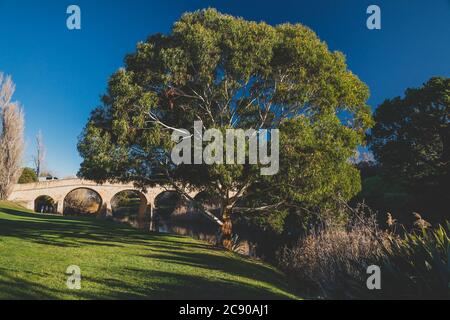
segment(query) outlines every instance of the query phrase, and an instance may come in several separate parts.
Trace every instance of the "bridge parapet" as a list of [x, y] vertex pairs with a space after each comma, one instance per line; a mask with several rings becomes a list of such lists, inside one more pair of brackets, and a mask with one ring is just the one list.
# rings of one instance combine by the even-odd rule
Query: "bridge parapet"
[[[102, 202], [101, 206], [104, 214], [108, 215], [112, 214], [111, 202], [114, 196], [120, 192], [130, 190], [138, 192], [143, 198], [142, 204], [139, 210], [140, 215], [145, 215], [149, 207], [150, 215], [155, 205], [155, 201], [157, 196], [162, 193], [171, 190], [162, 186], [158, 186], [153, 188], [149, 188], [145, 193], [135, 187], [133, 183], [125, 184], [113, 183], [107, 182], [103, 184], [99, 184], [93, 181], [80, 179], [65, 179], [59, 180], [44, 181], [26, 184], [16, 184], [9, 198], [9, 200], [19, 203], [31, 210], [35, 210], [35, 202], [39, 197], [46, 196], [51, 198], [54, 202], [56, 206], [56, 210], [59, 214], [63, 214], [64, 210], [64, 201], [67, 195], [74, 190], [84, 188], [95, 191], [101, 198]], [[193, 192], [189, 195], [194, 197], [198, 192]]]
[[81, 179], [62, 179], [58, 180], [42, 181], [33, 183], [23, 184], [16, 184], [14, 187], [13, 192], [21, 191], [34, 190], [56, 188], [72, 186], [81, 187], [127, 187], [132, 189], [136, 189], [132, 183], [128, 184], [115, 184], [107, 182], [103, 184], [99, 184], [93, 181]]

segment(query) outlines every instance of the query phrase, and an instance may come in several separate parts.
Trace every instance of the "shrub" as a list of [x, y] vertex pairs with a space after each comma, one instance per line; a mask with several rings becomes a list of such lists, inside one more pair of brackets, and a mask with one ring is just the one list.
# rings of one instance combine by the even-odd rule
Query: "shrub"
[[32, 168], [24, 167], [20, 177], [18, 181], [19, 184], [25, 184], [29, 183], [38, 182], [38, 178], [36, 173]]
[[448, 222], [445, 227], [440, 226], [431, 231], [423, 228], [419, 231], [408, 233], [402, 238], [392, 242], [390, 252], [385, 258], [382, 265], [382, 276], [384, 280], [383, 296], [387, 298], [410, 299], [450, 299], [450, 224]]
[[389, 241], [389, 234], [378, 229], [375, 215], [370, 214], [366, 215], [353, 215], [345, 227], [329, 223], [325, 223], [312, 231], [293, 248], [285, 248], [280, 255], [281, 266], [298, 280], [302, 287], [306, 287], [310, 295], [320, 295], [325, 298], [344, 299], [361, 297], [361, 293], [367, 290], [366, 284], [367, 276], [366, 271], [368, 267], [381, 259], [385, 253], [385, 249]]
[[[409, 232], [404, 229], [401, 236], [395, 234], [395, 221], [389, 214], [390, 231], [384, 231], [379, 228], [374, 214], [361, 212], [361, 207], [354, 211], [347, 226], [343, 227], [326, 223], [313, 231], [292, 248], [285, 248], [280, 254], [280, 264], [302, 287], [307, 289], [309, 294], [334, 299], [367, 299], [371, 298], [392, 299], [450, 299], [450, 265], [449, 261], [450, 247], [450, 224], [431, 229], [428, 223], [416, 213], [416, 229]], [[366, 272], [369, 265], [380, 266], [382, 286], [381, 290], [369, 290], [366, 285], [369, 276]]]

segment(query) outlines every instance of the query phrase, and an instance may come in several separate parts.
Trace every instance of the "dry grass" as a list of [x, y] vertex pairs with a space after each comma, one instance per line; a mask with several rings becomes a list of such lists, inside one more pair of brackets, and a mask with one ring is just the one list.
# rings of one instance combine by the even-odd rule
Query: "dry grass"
[[[433, 227], [417, 213], [413, 213], [416, 220], [413, 230], [407, 231], [404, 226], [398, 225], [391, 214], [387, 214], [387, 231], [381, 230], [377, 223], [376, 217], [366, 206], [360, 206], [356, 209], [346, 208], [351, 218], [346, 226], [325, 223], [312, 232], [292, 248], [285, 248], [280, 255], [280, 264], [300, 285], [309, 289], [305, 294], [334, 299], [367, 299], [371, 298], [394, 299], [450, 299], [450, 225]], [[381, 290], [369, 290], [367, 286], [368, 275], [367, 270], [370, 265], [380, 266], [382, 286]], [[402, 234], [397, 234], [397, 226]]]
[[365, 285], [367, 277], [367, 267], [383, 258], [392, 236], [378, 227], [375, 215], [371, 213], [365, 213], [360, 210], [350, 220], [346, 226], [342, 226], [325, 223], [312, 232], [292, 248], [285, 248], [280, 255], [280, 262], [283, 268], [295, 276], [297, 280], [310, 289], [310, 294], [318, 294], [326, 298], [352, 298], [353, 290], [349, 290], [348, 285]]

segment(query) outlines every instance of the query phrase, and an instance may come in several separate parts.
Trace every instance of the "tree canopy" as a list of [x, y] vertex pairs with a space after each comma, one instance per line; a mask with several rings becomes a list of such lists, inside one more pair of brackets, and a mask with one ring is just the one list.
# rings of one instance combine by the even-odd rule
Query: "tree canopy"
[[36, 173], [32, 168], [26, 167], [24, 169], [23, 167], [22, 173], [18, 181], [19, 184], [24, 184], [36, 182], [38, 181], [38, 177]]
[[[366, 104], [369, 94], [368, 87], [347, 69], [344, 55], [339, 52], [331, 52], [313, 31], [300, 24], [283, 24], [276, 26], [249, 21], [220, 13], [213, 8], [184, 14], [167, 35], [155, 34], [137, 45], [137, 51], [125, 57], [125, 66], [112, 76], [100, 106], [94, 110], [80, 138], [78, 147], [83, 160], [79, 175], [97, 181], [115, 180], [134, 183], [144, 188], [159, 183], [170, 185], [187, 197], [186, 188], [201, 190], [220, 200], [222, 211], [221, 220], [230, 228], [230, 215], [240, 212], [257, 212], [261, 209], [284, 210], [297, 203], [304, 207], [327, 206], [335, 194], [348, 199], [357, 193], [360, 187], [359, 173], [348, 160], [365, 138], [365, 132], [372, 124], [370, 108]], [[280, 172], [273, 176], [260, 176], [260, 165], [239, 164], [187, 165], [174, 165], [170, 157], [174, 142], [170, 140], [173, 129], [182, 128], [192, 133], [194, 122], [201, 119], [205, 128], [230, 129], [280, 129]]]
[[404, 180], [409, 184], [417, 187], [443, 185], [448, 179], [450, 164], [450, 127], [449, 123], [450, 107], [450, 78], [435, 78], [431, 79], [420, 88], [406, 90], [405, 96], [387, 100], [376, 110], [375, 116], [376, 124], [372, 132], [371, 145], [377, 160], [390, 175]]
[[374, 116], [376, 123], [370, 138], [371, 147], [386, 179], [402, 184], [414, 194], [422, 197], [425, 193], [432, 195], [432, 202], [443, 201], [448, 206], [450, 184], [450, 78], [434, 77], [421, 87], [406, 90], [404, 97], [397, 97], [386, 101], [378, 107]]

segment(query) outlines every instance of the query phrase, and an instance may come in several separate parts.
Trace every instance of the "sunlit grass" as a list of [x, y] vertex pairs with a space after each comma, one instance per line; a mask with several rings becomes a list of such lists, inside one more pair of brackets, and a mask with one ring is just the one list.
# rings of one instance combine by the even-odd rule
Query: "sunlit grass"
[[[40, 215], [32, 213], [15, 204], [0, 201], [0, 298], [63, 299], [227, 299], [241, 299], [298, 298], [288, 289], [285, 279], [282, 274], [272, 267], [259, 262], [253, 261], [188, 238], [140, 232], [116, 223], [103, 221], [95, 218], [74, 218]], [[78, 265], [82, 270], [82, 290], [69, 290], [66, 285], [66, 268], [71, 265]]]

